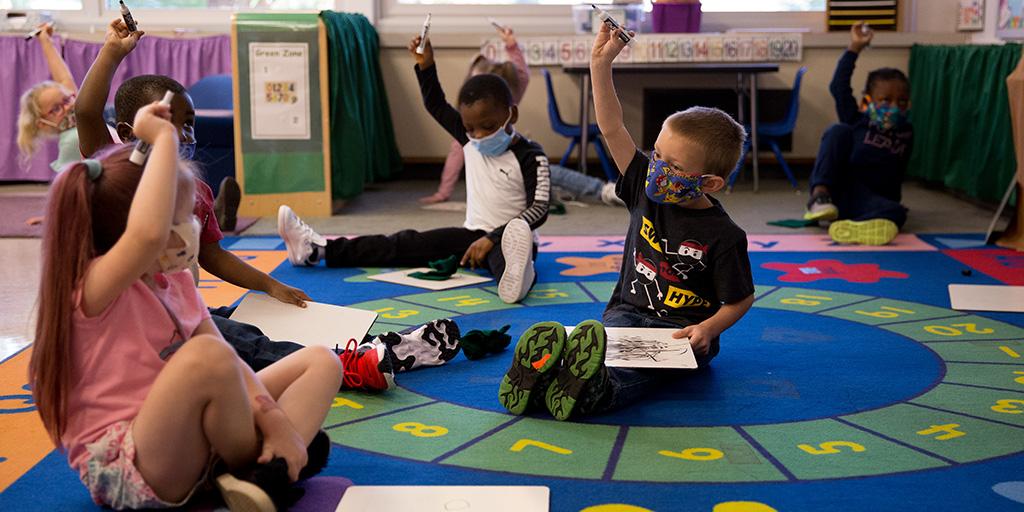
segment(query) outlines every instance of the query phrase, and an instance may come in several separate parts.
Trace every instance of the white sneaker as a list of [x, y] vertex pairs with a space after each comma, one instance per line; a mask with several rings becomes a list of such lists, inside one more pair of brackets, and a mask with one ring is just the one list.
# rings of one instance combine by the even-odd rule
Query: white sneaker
[[626, 205], [615, 193], [616, 184], [612, 182], [609, 182], [602, 186], [600, 194], [602, 202], [610, 206], [616, 206], [625, 207]]
[[502, 236], [501, 245], [502, 254], [505, 260], [505, 269], [498, 286], [499, 297], [506, 303], [517, 303], [527, 295], [532, 285], [535, 274], [532, 256], [533, 246], [533, 236], [528, 224], [521, 219], [513, 219], [506, 226]]
[[279, 207], [278, 218], [278, 232], [286, 245], [289, 261], [296, 266], [309, 266], [316, 265], [320, 259], [314, 256], [314, 244], [325, 248], [327, 241], [323, 236], [317, 233], [305, 223], [286, 204]]

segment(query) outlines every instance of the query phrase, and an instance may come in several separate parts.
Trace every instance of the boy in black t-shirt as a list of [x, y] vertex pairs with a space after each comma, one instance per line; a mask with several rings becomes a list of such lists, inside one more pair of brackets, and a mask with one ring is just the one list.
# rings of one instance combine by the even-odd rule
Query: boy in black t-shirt
[[[717, 200], [705, 194], [723, 189], [726, 177], [737, 163], [746, 134], [741, 126], [718, 109], [694, 107], [666, 118], [650, 158], [638, 151], [622, 120], [622, 111], [613, 86], [611, 62], [624, 46], [616, 32], [603, 25], [592, 51], [591, 73], [598, 124], [621, 175], [616, 192], [631, 213], [619, 279], [603, 316], [604, 326], [678, 328], [674, 338], [688, 337], [700, 367], [706, 366], [719, 350], [719, 335], [741, 318], [752, 307], [754, 291], [745, 234], [729, 217]], [[606, 334], [601, 323], [588, 319], [567, 336], [563, 327], [553, 321], [535, 324], [522, 335], [516, 347], [512, 365], [499, 387], [499, 400], [511, 413], [520, 414], [542, 401], [556, 420], [610, 410], [631, 404], [651, 391], [660, 382], [686, 374], [686, 370], [646, 370], [604, 367]]]

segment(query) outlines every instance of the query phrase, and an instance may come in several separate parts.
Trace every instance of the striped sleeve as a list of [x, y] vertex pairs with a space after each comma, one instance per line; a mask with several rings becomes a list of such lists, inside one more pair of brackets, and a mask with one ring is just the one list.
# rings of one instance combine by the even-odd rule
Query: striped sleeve
[[[551, 188], [549, 163], [547, 158], [543, 153], [531, 151], [519, 160], [523, 177], [527, 208], [514, 217], [524, 221], [529, 225], [531, 230], [536, 230], [547, 220], [548, 214]], [[497, 242], [501, 237], [505, 227], [504, 224], [487, 235], [492, 241]]]

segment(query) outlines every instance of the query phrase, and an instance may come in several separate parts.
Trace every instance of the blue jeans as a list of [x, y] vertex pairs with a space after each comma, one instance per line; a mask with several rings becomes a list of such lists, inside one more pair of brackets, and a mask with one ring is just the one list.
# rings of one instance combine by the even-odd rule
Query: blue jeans
[[[669, 381], [678, 380], [706, 367], [719, 351], [718, 338], [712, 341], [708, 356], [697, 356], [698, 370], [678, 369], [655, 369], [607, 368], [608, 376], [604, 383], [604, 389], [593, 391], [603, 394], [591, 410], [579, 412], [583, 414], [606, 412], [634, 404]], [[671, 328], [680, 329], [682, 325], [625, 310], [606, 310], [603, 316], [603, 324], [607, 327]]]
[[211, 318], [227, 343], [233, 347], [241, 359], [256, 372], [294, 352], [304, 347], [296, 343], [285, 341], [271, 341], [258, 327], [248, 324], [237, 322], [228, 318], [234, 311], [234, 307], [221, 307], [216, 309], [210, 308]]
[[550, 172], [551, 185], [557, 187], [566, 192], [572, 195], [577, 199], [587, 198], [599, 200], [601, 195], [601, 191], [606, 182], [603, 180], [589, 176], [580, 172], [557, 165], [550, 165]]

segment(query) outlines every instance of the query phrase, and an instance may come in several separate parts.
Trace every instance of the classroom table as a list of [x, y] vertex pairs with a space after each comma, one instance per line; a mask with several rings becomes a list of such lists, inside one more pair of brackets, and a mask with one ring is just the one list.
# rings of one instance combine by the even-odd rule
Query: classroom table
[[[758, 147], [757, 136], [757, 89], [758, 75], [762, 73], [773, 73], [779, 71], [779, 65], [775, 63], [663, 63], [617, 64], [612, 67], [615, 75], [632, 74], [727, 73], [735, 73], [737, 77], [737, 97], [740, 122], [744, 121], [743, 94], [749, 95], [750, 125], [750, 137], [753, 167], [753, 189], [756, 193], [759, 188]], [[590, 110], [590, 74], [589, 64], [572, 64], [563, 66], [564, 73], [580, 76], [580, 112], [581, 142], [579, 152], [579, 164], [580, 172], [586, 173], [587, 168], [586, 157]]]

